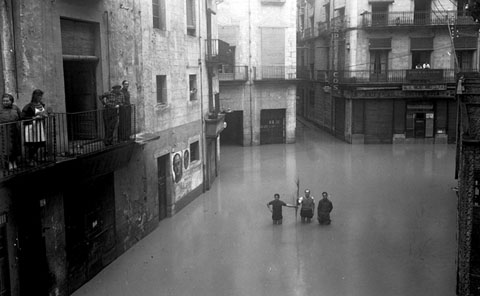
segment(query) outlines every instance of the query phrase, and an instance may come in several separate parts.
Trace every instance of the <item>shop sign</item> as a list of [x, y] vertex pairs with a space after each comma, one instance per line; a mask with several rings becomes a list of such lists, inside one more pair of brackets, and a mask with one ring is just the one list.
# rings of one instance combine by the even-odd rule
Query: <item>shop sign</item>
[[402, 90], [405, 91], [438, 91], [445, 90], [447, 89], [447, 85], [443, 84], [430, 84], [424, 85], [418, 84], [415, 84], [411, 85], [402, 85]]

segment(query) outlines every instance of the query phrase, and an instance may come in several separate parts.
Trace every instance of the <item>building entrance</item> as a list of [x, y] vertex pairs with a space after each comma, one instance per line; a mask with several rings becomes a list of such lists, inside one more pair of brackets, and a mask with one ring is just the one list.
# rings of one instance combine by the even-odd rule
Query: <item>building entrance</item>
[[406, 123], [406, 138], [430, 138], [434, 137], [434, 114], [433, 105], [429, 104], [424, 105], [418, 104], [407, 104]]
[[167, 198], [168, 194], [167, 187], [167, 182], [169, 174], [170, 162], [170, 154], [165, 154], [167, 155], [162, 156], [157, 159], [158, 179], [158, 190], [159, 216], [159, 220], [162, 220], [167, 217]]

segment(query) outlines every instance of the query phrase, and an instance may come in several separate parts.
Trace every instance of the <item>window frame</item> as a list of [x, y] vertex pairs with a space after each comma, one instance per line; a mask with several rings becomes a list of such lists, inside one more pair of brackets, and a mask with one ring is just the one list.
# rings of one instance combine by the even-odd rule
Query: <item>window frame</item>
[[195, 74], [190, 74], [188, 75], [189, 83], [188, 82], [189, 100], [192, 101], [197, 101], [198, 99], [197, 94], [198, 90], [197, 85], [198, 85], [197, 80], [197, 75]]
[[185, 0], [185, 11], [186, 21], [187, 35], [192, 36], [196, 36], [196, 0]]
[[196, 161], [200, 161], [200, 149], [199, 140], [196, 141], [189, 144], [190, 151], [190, 162], [191, 164], [195, 162]]
[[[164, 30], [162, 31], [166, 30], [166, 17], [165, 0], [152, 0], [152, 27], [155, 29]], [[158, 22], [156, 25], [156, 20], [158, 20]]]
[[[167, 76], [165, 75], [156, 75], [156, 90], [157, 94], [156, 95], [157, 105], [166, 105], [168, 104], [167, 85]], [[160, 81], [160, 86], [159, 84]]]

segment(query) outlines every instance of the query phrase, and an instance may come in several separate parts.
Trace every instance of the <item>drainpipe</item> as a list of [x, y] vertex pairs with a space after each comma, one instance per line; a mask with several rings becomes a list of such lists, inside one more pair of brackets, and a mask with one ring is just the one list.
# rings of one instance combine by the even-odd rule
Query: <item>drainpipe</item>
[[3, 0], [5, 1], [0, 1], [0, 27], [2, 28], [0, 37], [1, 58], [3, 67], [2, 69], [4, 80], [4, 92], [8, 93], [13, 94], [18, 98], [18, 93], [16, 81], [16, 69], [14, 45], [13, 26], [12, 19], [13, 15], [11, 10], [12, 6], [7, 0]]
[[249, 78], [249, 97], [250, 119], [250, 129], [251, 135], [250, 142], [250, 146], [253, 146], [253, 136], [254, 138], [253, 130], [254, 130], [253, 126], [254, 122], [253, 105], [253, 100], [252, 79], [252, 57], [251, 46], [252, 42], [251, 37], [251, 0], [248, 0], [248, 23], [249, 29], [248, 27], [249, 37], [249, 69], [251, 74]]
[[199, 1], [199, 14], [198, 12], [199, 18], [199, 31], [198, 29], [199, 34], [198, 38], [199, 50], [199, 56], [198, 63], [199, 67], [200, 85], [200, 97], [201, 125], [201, 139], [203, 144], [202, 147], [202, 163], [203, 185], [203, 192], [205, 192], [209, 186], [209, 178], [207, 172], [206, 161], [207, 151], [207, 141], [205, 135], [205, 128], [204, 111], [203, 104], [204, 106], [203, 91], [203, 73], [202, 50], [202, 44], [201, 29], [202, 31], [201, 22], [201, 1]]

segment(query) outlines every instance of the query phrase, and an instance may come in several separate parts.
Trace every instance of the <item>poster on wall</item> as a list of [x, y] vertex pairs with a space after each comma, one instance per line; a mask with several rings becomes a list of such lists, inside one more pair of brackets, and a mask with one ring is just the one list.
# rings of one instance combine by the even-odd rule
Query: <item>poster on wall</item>
[[172, 155], [172, 162], [173, 178], [175, 183], [177, 183], [182, 179], [183, 173], [183, 169], [182, 152], [177, 152]]
[[184, 169], [187, 170], [189, 166], [190, 162], [190, 153], [189, 149], [185, 149], [183, 153], [183, 157]]

